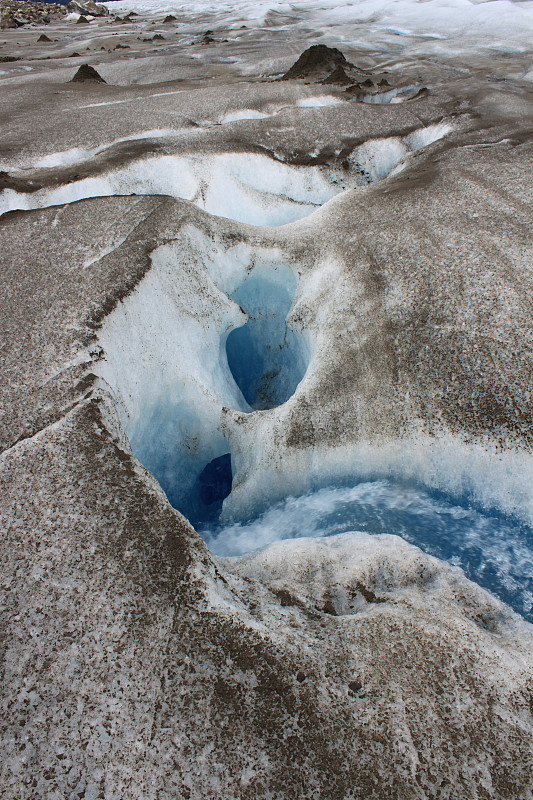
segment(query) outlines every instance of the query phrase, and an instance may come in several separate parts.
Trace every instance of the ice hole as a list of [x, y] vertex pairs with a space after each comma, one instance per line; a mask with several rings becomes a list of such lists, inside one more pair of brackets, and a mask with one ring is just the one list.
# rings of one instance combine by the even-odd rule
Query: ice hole
[[280, 405], [289, 399], [304, 376], [307, 366], [306, 349], [300, 334], [288, 327], [286, 321], [296, 289], [297, 279], [288, 268], [280, 266], [274, 270], [255, 269], [233, 294], [232, 298], [249, 315], [249, 321], [243, 326], [232, 331], [227, 338], [226, 351], [229, 368], [247, 403], [253, 410], [264, 410]]
[[218, 520], [223, 501], [231, 493], [232, 481], [231, 457], [228, 444], [209, 419], [204, 418], [191, 406], [182, 402], [175, 402], [170, 393], [168, 397], [161, 397], [152, 409], [143, 409], [143, 416], [129, 426], [128, 434], [132, 449], [137, 458], [152, 472], [165, 492], [170, 503], [188, 518], [193, 525]]
[[232, 486], [232, 477], [231, 454], [225, 453], [209, 462], [201, 472], [193, 488], [193, 497], [196, 501], [196, 510], [190, 518], [193, 524], [211, 519], [218, 519], [224, 499], [230, 494]]

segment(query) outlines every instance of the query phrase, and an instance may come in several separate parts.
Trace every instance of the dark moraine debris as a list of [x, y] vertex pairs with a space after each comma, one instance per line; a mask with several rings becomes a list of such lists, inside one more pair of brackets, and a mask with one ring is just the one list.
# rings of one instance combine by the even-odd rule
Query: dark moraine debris
[[163, 21], [164, 24], [169, 23], [176, 21], [177, 18], [174, 15], [170, 14], [168, 15], [167, 15]]
[[331, 48], [325, 45], [314, 45], [304, 51], [292, 67], [282, 76], [281, 80], [300, 79], [323, 80], [332, 74], [340, 67], [343, 71], [348, 68], [354, 68], [354, 65], [347, 61], [342, 52], [336, 48]]
[[83, 15], [80, 15], [80, 16], [77, 21], [77, 24], [81, 24], [79, 23], [85, 24], [89, 24], [89, 20]]
[[349, 85], [353, 83], [352, 79], [348, 76], [342, 66], [339, 65], [329, 76], [321, 82], [326, 85], [332, 84], [341, 85]]
[[106, 82], [93, 67], [87, 64], [82, 64], [76, 73], [71, 82], [87, 82], [89, 81], [102, 83], [106, 83]]
[[417, 93], [412, 97], [408, 98], [410, 100], [414, 100], [429, 96], [429, 89], [426, 87], [421, 87]]
[[90, 15], [94, 17], [99, 16], [105, 16], [109, 15], [109, 11], [104, 5], [95, 3], [94, 0], [72, 0], [68, 4], [68, 11], [77, 13], [85, 16]]
[[37, 40], [37, 42], [51, 42], [52, 40], [45, 34], [41, 34]]

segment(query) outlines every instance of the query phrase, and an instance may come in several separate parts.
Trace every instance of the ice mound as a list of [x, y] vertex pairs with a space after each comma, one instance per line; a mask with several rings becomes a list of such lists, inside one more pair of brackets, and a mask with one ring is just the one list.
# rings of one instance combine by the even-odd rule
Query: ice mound
[[[449, 124], [441, 123], [420, 129], [407, 136], [370, 140], [354, 150], [343, 166], [294, 166], [262, 154], [232, 153], [209, 155], [167, 155], [142, 159], [122, 168], [51, 189], [46, 189], [24, 194], [7, 188], [0, 195], [0, 214], [19, 209], [25, 210], [69, 203], [86, 198], [122, 194], [160, 194], [188, 200], [212, 214], [255, 225], [277, 226], [301, 219], [344, 190], [355, 188], [382, 179], [401, 164], [408, 154], [445, 136], [452, 129]], [[324, 102], [322, 98], [312, 98], [301, 102], [310, 103]], [[72, 151], [67, 158], [75, 158], [77, 153]]]
[[[442, 607], [461, 609], [461, 614], [485, 633], [499, 634], [509, 625], [516, 630], [525, 628], [505, 605], [482, 588], [468, 581], [460, 570], [426, 554], [394, 535], [370, 535], [360, 532], [353, 532], [322, 539], [302, 539], [275, 543], [258, 553], [236, 559], [222, 559], [221, 566], [238, 579], [241, 592], [252, 585], [263, 592], [262, 604], [267, 601], [266, 589], [277, 598], [282, 608], [278, 625], [283, 626], [284, 609], [303, 614], [304, 618], [318, 620], [325, 617], [364, 617], [378, 613], [383, 607], [387, 613], [398, 604], [407, 603], [412, 614], [416, 608]], [[353, 692], [361, 691], [363, 681], [357, 681], [350, 687]]]
[[342, 52], [336, 48], [332, 48], [322, 44], [311, 46], [302, 53], [298, 59], [286, 73], [282, 76], [281, 80], [299, 80], [316, 81], [325, 79], [337, 69], [344, 69], [353, 67], [354, 65], [347, 61]]

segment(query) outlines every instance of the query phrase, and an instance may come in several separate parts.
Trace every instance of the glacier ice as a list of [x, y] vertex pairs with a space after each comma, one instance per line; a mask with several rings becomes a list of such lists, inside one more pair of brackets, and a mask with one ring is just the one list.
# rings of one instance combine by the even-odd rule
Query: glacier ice
[[[166, 195], [190, 201], [211, 214], [255, 225], [276, 226], [296, 221], [312, 213], [317, 208], [345, 190], [356, 188], [384, 178], [401, 165], [410, 153], [428, 145], [447, 135], [453, 129], [447, 122], [421, 128], [406, 136], [370, 140], [355, 148], [345, 163], [345, 169], [338, 166], [295, 166], [262, 154], [252, 153], [227, 153], [207, 155], [164, 155], [139, 159], [124, 167], [50, 189], [43, 189], [30, 193], [21, 193], [9, 188], [0, 193], [0, 214], [19, 209], [26, 210], [64, 204], [91, 197], [133, 194]], [[67, 161], [80, 155], [76, 152], [50, 156], [52, 162]], [[165, 137], [166, 131], [153, 132]]]
[[287, 326], [286, 319], [290, 309], [298, 280], [288, 267], [281, 265], [275, 269], [256, 268], [231, 296], [245, 311], [250, 319], [245, 325], [230, 332], [225, 343], [229, 368], [247, 403], [255, 410], [275, 407], [288, 400], [305, 374], [308, 355], [300, 334]]
[[462, 568], [468, 577], [495, 594], [533, 622], [533, 529], [515, 518], [482, 509], [471, 504], [467, 498], [456, 498], [409, 482], [387, 479], [377, 479], [353, 484], [325, 487], [298, 497], [291, 496], [270, 506], [264, 513], [250, 520], [221, 525], [211, 522], [202, 526], [199, 530], [212, 551], [218, 556], [233, 557], [259, 550], [275, 542], [306, 537], [328, 537], [355, 531], [375, 535], [394, 534], [419, 547], [425, 552]]
[[96, 367], [106, 389], [112, 392], [133, 453], [157, 478], [172, 505], [195, 523], [216, 517], [231, 488], [233, 471], [241, 466], [242, 454], [228, 442], [220, 423], [224, 407], [248, 414], [253, 408], [270, 408], [288, 399], [304, 375], [309, 357], [308, 343], [285, 323], [297, 284], [296, 276], [282, 261], [282, 253], [243, 246], [231, 248], [230, 252], [216, 247], [198, 231], [191, 229], [181, 238], [181, 247], [164, 245], [152, 253], [152, 268], [135, 290], [106, 319], [98, 337], [106, 355]]

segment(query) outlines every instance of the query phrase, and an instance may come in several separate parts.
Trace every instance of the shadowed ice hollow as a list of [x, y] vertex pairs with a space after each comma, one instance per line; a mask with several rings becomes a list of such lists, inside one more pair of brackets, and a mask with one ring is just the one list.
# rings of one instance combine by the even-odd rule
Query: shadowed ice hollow
[[256, 269], [231, 296], [248, 314], [249, 320], [245, 325], [232, 331], [227, 337], [226, 348], [229, 368], [246, 401], [252, 409], [257, 410], [271, 408], [282, 404], [291, 397], [307, 369], [307, 362], [302, 349], [299, 334], [287, 326], [286, 321], [297, 285], [297, 278], [288, 268], [278, 267], [277, 271]]

